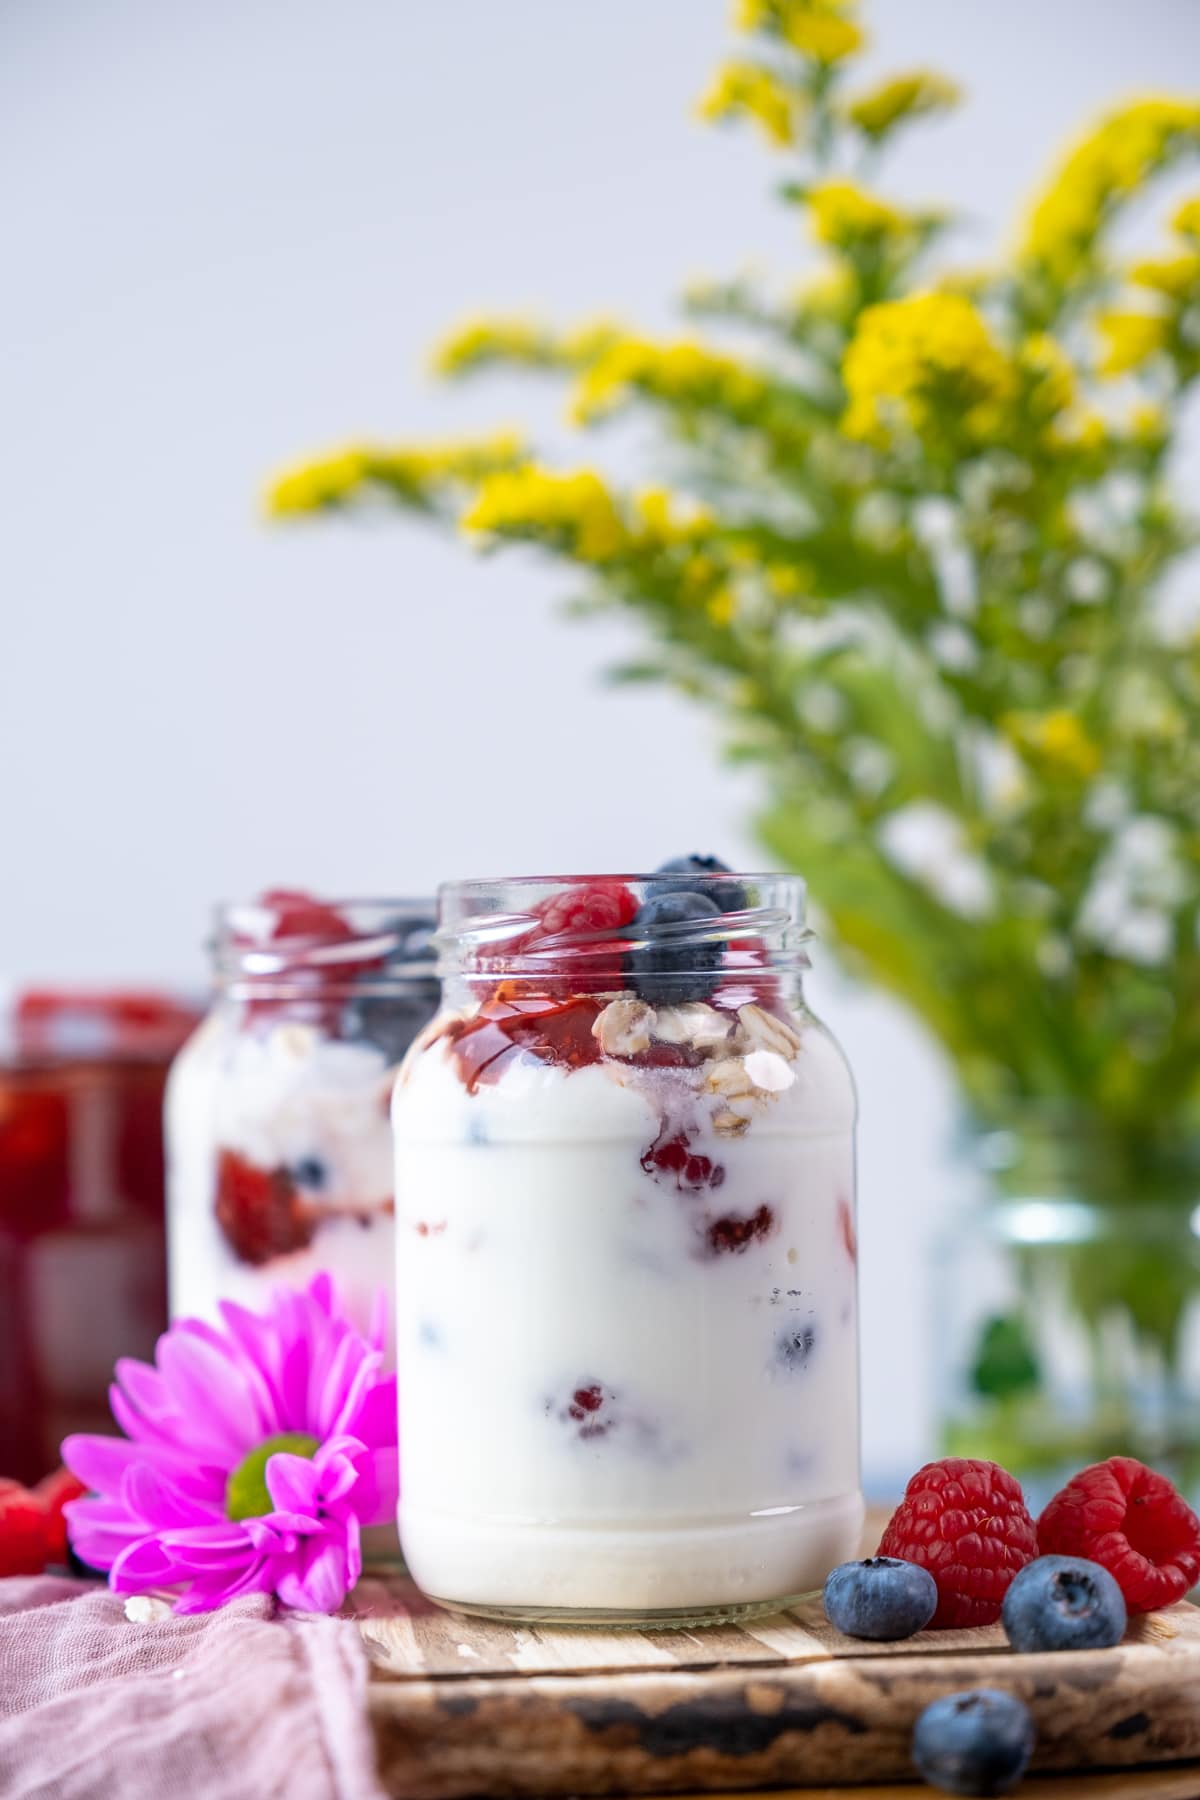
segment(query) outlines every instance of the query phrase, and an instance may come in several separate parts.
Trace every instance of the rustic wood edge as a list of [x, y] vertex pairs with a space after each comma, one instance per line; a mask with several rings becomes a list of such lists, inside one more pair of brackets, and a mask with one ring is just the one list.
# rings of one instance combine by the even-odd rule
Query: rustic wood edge
[[1037, 1770], [1100, 1769], [1200, 1758], [1200, 1657], [1165, 1658], [1151, 1694], [1137, 1676], [1145, 1670], [1135, 1645], [1103, 1653], [976, 1657], [966, 1682], [960, 1657], [848, 1658], [767, 1668], [643, 1671], [634, 1679], [585, 1673], [376, 1683], [366, 1696], [384, 1787], [411, 1800], [460, 1800], [472, 1795], [653, 1794], [894, 1781], [910, 1777], [909, 1742], [916, 1714], [939, 1694], [996, 1680], [1030, 1704], [1038, 1729]]

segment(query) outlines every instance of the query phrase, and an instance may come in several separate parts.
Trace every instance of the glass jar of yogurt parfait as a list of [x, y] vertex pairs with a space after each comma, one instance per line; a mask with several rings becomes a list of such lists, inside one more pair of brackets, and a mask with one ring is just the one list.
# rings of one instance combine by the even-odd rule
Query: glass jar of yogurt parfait
[[793, 877], [734, 875], [712, 859], [685, 858], [652, 876], [540, 878], [450, 884], [442, 889], [439, 933], [446, 1006], [409, 1050], [394, 1093], [403, 1547], [415, 1580], [439, 1602], [489, 1616], [599, 1623], [691, 1623], [770, 1611], [819, 1585], [831, 1567], [855, 1553], [860, 1531], [853, 1082], [840, 1049], [802, 1001], [804, 886]]
[[219, 1302], [227, 1298], [254, 1307], [277, 1285], [302, 1287], [319, 1271], [329, 1271], [361, 1326], [385, 1330], [391, 1355], [391, 1322], [378, 1320], [378, 1296], [391, 1290], [394, 1236], [389, 1102], [397, 1063], [438, 1006], [430, 901], [322, 902], [298, 891], [274, 890], [251, 903], [222, 907], [218, 912], [214, 947], [217, 994], [214, 1006], [171, 1067], [166, 1099], [170, 1314], [215, 1319]]

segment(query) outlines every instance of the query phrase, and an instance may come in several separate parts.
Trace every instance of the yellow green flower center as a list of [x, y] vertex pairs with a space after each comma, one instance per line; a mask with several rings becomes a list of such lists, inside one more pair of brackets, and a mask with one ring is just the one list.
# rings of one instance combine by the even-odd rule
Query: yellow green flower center
[[225, 1492], [225, 1513], [232, 1521], [264, 1516], [275, 1509], [266, 1484], [266, 1464], [274, 1454], [284, 1453], [311, 1459], [319, 1447], [320, 1439], [308, 1433], [292, 1432], [274, 1435], [255, 1447], [229, 1475]]

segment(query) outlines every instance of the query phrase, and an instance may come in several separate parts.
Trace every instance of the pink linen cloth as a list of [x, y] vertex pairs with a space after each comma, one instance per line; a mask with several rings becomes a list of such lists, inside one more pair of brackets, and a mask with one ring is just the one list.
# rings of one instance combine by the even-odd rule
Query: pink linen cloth
[[97, 1585], [53, 1576], [0, 1579], [0, 1794], [7, 1800], [312, 1800], [381, 1800], [365, 1706], [367, 1662], [356, 1627], [350, 1620], [303, 1614], [279, 1614], [265, 1595], [237, 1600], [215, 1613], [137, 1623], [126, 1618], [123, 1600]]

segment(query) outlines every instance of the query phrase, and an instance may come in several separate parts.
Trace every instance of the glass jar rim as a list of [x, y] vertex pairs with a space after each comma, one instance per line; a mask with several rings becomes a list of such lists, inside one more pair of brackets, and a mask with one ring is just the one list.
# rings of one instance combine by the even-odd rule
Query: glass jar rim
[[314, 982], [329, 990], [341, 984], [363, 994], [393, 992], [398, 984], [436, 979], [433, 940], [437, 904], [432, 897], [358, 898], [312, 898], [313, 919], [324, 913], [330, 924], [273, 937], [269, 927], [284, 909], [266, 896], [250, 900], [217, 903], [209, 946], [218, 983], [244, 985], [259, 995], [284, 997], [295, 992], [310, 992]]
[[[689, 951], [695, 950], [695, 968], [711, 968], [714, 952], [729, 955], [753, 950], [755, 967], [787, 972], [809, 967], [805, 947], [812, 935], [805, 923], [806, 884], [799, 875], [701, 868], [630, 873], [539, 875], [451, 880], [439, 886], [436, 943], [440, 975], [473, 980], [548, 978], [561, 987], [573, 971], [592, 989], [603, 976], [607, 986], [622, 986], [613, 957], [655, 947], [669, 951], [675, 971], [687, 973]], [[639, 927], [632, 916], [582, 928], [573, 921], [546, 932], [546, 903], [587, 890], [625, 890], [623, 908], [657, 894], [698, 892], [717, 908], [712, 913]]]

